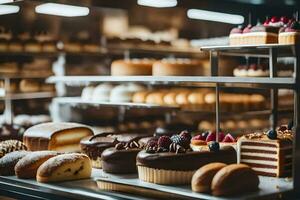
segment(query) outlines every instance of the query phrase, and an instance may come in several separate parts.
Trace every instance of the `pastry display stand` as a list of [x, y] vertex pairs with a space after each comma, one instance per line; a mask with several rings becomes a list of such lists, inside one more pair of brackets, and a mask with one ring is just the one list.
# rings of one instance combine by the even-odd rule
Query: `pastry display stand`
[[[299, 83], [300, 73], [300, 47], [293, 45], [274, 45], [241, 46], [223, 46], [202, 48], [203, 51], [209, 51], [211, 66], [211, 77], [191, 76], [167, 76], [163, 77], [149, 76], [124, 76], [120, 77], [104, 76], [72, 76], [50, 77], [47, 81], [52, 83], [59, 82], [63, 82], [67, 84], [78, 83], [87, 84], [93, 82], [111, 82], [115, 83], [130, 82], [135, 82], [148, 84], [152, 85], [156, 84], [175, 85], [193, 85], [198, 84], [199, 86], [207, 84], [211, 84], [215, 87], [216, 95], [216, 129], [219, 130], [219, 125], [222, 118], [220, 110], [219, 97], [220, 90], [224, 88], [237, 86], [247, 88], [262, 88], [271, 90], [271, 112], [270, 110], [271, 129], [277, 126], [278, 105], [278, 88], [294, 89], [294, 129], [295, 127], [294, 154], [293, 179], [272, 178], [260, 176], [261, 183], [259, 192], [252, 194], [254, 196], [237, 196], [236, 199], [255, 198], [264, 198], [264, 195], [277, 197], [288, 191], [292, 197], [299, 196], [299, 186], [300, 179], [299, 174], [296, 169], [300, 167], [299, 151], [300, 147], [299, 118], [298, 114], [300, 113], [299, 106], [299, 93], [300, 87]], [[269, 59], [269, 63], [270, 77], [230, 77], [218, 76], [218, 59], [220, 55], [227, 56], [234, 56], [263, 57]], [[124, 184], [133, 188], [140, 187], [147, 188], [151, 187], [161, 191], [167, 188], [169, 193], [176, 194], [183, 188], [179, 187], [159, 186], [152, 184], [145, 184], [138, 181], [136, 177], [111, 176], [108, 178], [104, 176], [96, 179], [102, 181], [107, 181], [116, 184]], [[275, 65], [279, 57], [291, 57], [295, 60], [294, 65], [295, 77], [277, 77]], [[197, 198], [220, 199], [209, 195], [197, 194]], [[87, 102], [77, 99], [79, 105]], [[187, 191], [191, 194], [191, 190], [186, 186]]]

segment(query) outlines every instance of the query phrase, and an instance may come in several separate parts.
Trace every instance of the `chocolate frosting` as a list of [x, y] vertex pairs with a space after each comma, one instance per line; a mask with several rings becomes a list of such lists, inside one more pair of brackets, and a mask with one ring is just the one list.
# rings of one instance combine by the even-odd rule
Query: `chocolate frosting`
[[171, 124], [166, 124], [160, 127], [157, 127], [155, 132], [154, 135], [157, 136], [167, 135], [170, 136], [177, 134], [179, 134], [181, 131], [186, 130], [190, 132], [197, 130], [197, 126], [193, 125], [186, 124], [182, 123], [169, 123]]
[[106, 135], [109, 137], [117, 139], [119, 142], [123, 142], [126, 143], [133, 140], [137, 141], [142, 138], [150, 136], [150, 134], [138, 133], [125, 133], [121, 134], [116, 134]]
[[102, 155], [101, 156], [102, 164], [102, 168], [105, 172], [112, 173], [121, 174], [132, 173], [136, 173], [137, 169], [136, 168], [136, 157], [138, 153], [142, 149], [137, 148], [118, 150], [113, 147], [114, 148], [109, 148], [103, 151]]
[[102, 152], [106, 149], [112, 147], [113, 147], [118, 143], [116, 139], [115, 138], [105, 137], [104, 138], [101, 134], [97, 134], [99, 135], [90, 136], [82, 139], [80, 143], [81, 149], [82, 151], [88, 155], [91, 159], [95, 160], [99, 157], [101, 157]]
[[188, 171], [195, 170], [204, 165], [213, 162], [222, 162], [227, 164], [236, 163], [237, 161], [237, 157], [236, 152], [233, 147], [229, 146], [225, 146], [219, 150], [221, 151], [214, 152], [208, 151], [192, 152], [182, 153], [178, 154], [170, 152], [156, 153], [148, 153], [144, 150], [138, 153], [136, 162], [138, 166], [144, 166], [157, 169], [174, 170]]
[[251, 32], [265, 32], [274, 33], [278, 34], [279, 33], [279, 29], [281, 28], [277, 27], [269, 26], [258, 25], [253, 27], [252, 26]]

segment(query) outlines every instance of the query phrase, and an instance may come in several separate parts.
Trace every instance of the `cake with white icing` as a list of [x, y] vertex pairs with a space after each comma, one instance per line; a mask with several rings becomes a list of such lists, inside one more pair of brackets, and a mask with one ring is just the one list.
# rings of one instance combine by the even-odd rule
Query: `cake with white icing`
[[276, 177], [286, 177], [291, 176], [292, 168], [292, 147], [293, 133], [285, 127], [281, 127], [278, 131], [270, 131], [267, 133], [253, 133], [245, 135], [238, 140], [238, 158], [240, 163], [243, 163], [248, 165], [260, 175]]

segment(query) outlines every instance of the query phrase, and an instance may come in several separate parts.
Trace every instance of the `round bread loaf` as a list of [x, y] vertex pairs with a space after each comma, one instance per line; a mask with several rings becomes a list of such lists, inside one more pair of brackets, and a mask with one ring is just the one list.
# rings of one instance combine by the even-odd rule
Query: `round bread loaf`
[[6, 154], [14, 151], [27, 150], [27, 147], [21, 142], [17, 140], [8, 140], [0, 142], [0, 158], [4, 156]]
[[21, 92], [35, 92], [39, 91], [40, 87], [40, 83], [36, 81], [32, 80], [24, 79], [25, 80], [21, 80], [19, 87]]
[[15, 173], [18, 178], [28, 179], [29, 178], [34, 178], [36, 175], [36, 173], [40, 165], [50, 158], [55, 156], [59, 154], [55, 151], [36, 151], [38, 152], [34, 152], [30, 153], [18, 161], [16, 165], [15, 166]]
[[151, 104], [165, 105], [164, 104], [164, 100], [163, 98], [166, 93], [163, 91], [158, 91], [156, 92], [151, 92], [151, 93], [147, 95], [146, 99], [146, 103]]
[[221, 169], [227, 165], [223, 163], [211, 163], [202, 167], [196, 171], [192, 178], [191, 187], [192, 185], [192, 190], [196, 192], [204, 192], [202, 193], [210, 192], [211, 188], [211, 183], [213, 178], [217, 172]]
[[17, 162], [24, 157], [29, 153], [31, 152], [23, 151], [15, 151], [7, 154], [0, 159], [0, 175], [4, 176], [8, 176], [16, 174], [14, 168]]
[[245, 192], [250, 192], [258, 190], [259, 180], [258, 176], [257, 175], [254, 170], [251, 169], [248, 165], [242, 164], [232, 164], [222, 168], [222, 169], [217, 172], [212, 181], [211, 187], [212, 193], [213, 195], [218, 196], [224, 196], [237, 194], [241, 194]]
[[148, 91], [142, 91], [134, 93], [133, 97], [132, 98], [132, 102], [137, 103], [145, 103], [147, 95], [151, 92]]
[[201, 61], [195, 60], [178, 58], [176, 59], [164, 59], [160, 61], [158, 61], [153, 64], [152, 73], [155, 76], [198, 76], [203, 74], [203, 70]]
[[111, 75], [114, 76], [121, 76], [140, 75], [152, 75], [152, 66], [155, 60], [149, 59], [128, 59], [124, 60], [117, 60], [111, 63]]
[[88, 156], [84, 154], [74, 153], [70, 153], [72, 154], [65, 154], [56, 156], [52, 158], [51, 158], [45, 162], [39, 167], [36, 178], [38, 182], [57, 182], [61, 181], [81, 179], [88, 178], [91, 176], [92, 167], [91, 162]]

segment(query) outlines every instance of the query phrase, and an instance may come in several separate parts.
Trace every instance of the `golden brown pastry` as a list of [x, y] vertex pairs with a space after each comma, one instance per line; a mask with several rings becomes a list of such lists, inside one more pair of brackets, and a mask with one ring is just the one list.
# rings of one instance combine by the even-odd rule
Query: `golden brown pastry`
[[34, 80], [22, 79], [24, 80], [21, 80], [19, 87], [20, 91], [23, 92], [38, 92], [40, 88], [40, 83]]
[[69, 180], [73, 180], [89, 178], [91, 175], [92, 167], [91, 162], [88, 156], [84, 154], [74, 153], [70, 154], [67, 154], [59, 155], [55, 157], [51, 158], [45, 162], [39, 167], [36, 178], [38, 182], [56, 182]]
[[1, 142], [0, 143], [0, 158], [1, 158], [6, 155], [6, 154], [14, 151], [27, 150], [27, 149], [26, 145], [21, 142], [22, 141], [14, 140], [6, 140]]
[[3, 157], [0, 160], [0, 175], [4, 176], [8, 176], [16, 174], [14, 169], [17, 162], [28, 154], [30, 153], [27, 151], [15, 151], [7, 154]]
[[227, 164], [215, 162], [217, 163], [211, 163], [206, 165], [202, 167], [196, 171], [192, 178], [191, 187], [192, 185], [192, 190], [196, 192], [201, 192], [205, 193], [210, 192], [211, 188], [211, 184], [214, 177], [217, 172], [221, 169], [226, 166], [226, 165]]
[[146, 103], [151, 104], [165, 105], [164, 104], [164, 100], [163, 98], [165, 94], [166, 93], [162, 91], [159, 91], [155, 92], [151, 92], [151, 93], [147, 95], [146, 99]]
[[132, 98], [132, 102], [137, 103], [145, 103], [146, 101], [146, 99], [147, 95], [151, 92], [147, 91], [142, 91], [138, 92], [134, 93], [134, 94]]
[[111, 75], [114, 76], [121, 76], [140, 75], [152, 75], [152, 66], [155, 60], [151, 59], [128, 59], [124, 60], [117, 60], [111, 63]]
[[36, 151], [38, 152], [33, 152], [20, 159], [15, 166], [15, 173], [18, 178], [28, 179], [30, 178], [34, 178], [36, 175], [36, 173], [40, 165], [50, 158], [56, 156], [57, 154], [57, 152], [53, 151]]
[[214, 177], [212, 181], [211, 190], [212, 190], [212, 194], [216, 196], [224, 196], [237, 194], [241, 194], [245, 192], [250, 192], [258, 190], [259, 180], [258, 176], [257, 175], [254, 170], [251, 169], [248, 165], [242, 164], [232, 164], [223, 168], [219, 171], [217, 173]]

